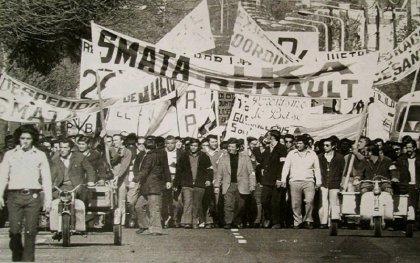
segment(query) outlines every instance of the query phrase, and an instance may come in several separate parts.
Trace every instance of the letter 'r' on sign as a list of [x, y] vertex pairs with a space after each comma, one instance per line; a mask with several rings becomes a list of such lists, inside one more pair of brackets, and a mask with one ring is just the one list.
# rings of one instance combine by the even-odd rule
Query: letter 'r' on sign
[[188, 107], [190, 102], [192, 103], [192, 108], [195, 109], [197, 108], [196, 103], [196, 92], [195, 90], [191, 90], [186, 92], [186, 102], [185, 109], [186, 109], [190, 108]]

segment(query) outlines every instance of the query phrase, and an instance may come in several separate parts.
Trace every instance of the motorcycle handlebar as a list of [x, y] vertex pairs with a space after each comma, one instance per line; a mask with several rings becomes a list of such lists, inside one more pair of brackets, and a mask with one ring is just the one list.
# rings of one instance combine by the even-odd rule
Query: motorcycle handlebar
[[63, 190], [56, 186], [54, 186], [55, 189], [59, 191], [59, 193], [65, 192], [70, 193], [72, 193], [76, 191], [80, 186], [84, 185], [85, 184], [80, 184], [78, 185], [71, 190]]

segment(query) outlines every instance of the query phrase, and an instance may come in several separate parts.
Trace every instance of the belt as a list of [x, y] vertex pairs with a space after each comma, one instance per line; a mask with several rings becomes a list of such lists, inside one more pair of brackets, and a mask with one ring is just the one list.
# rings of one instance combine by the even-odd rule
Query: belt
[[16, 193], [24, 195], [30, 195], [35, 193], [39, 193], [43, 190], [39, 189], [12, 189], [7, 191], [10, 193]]

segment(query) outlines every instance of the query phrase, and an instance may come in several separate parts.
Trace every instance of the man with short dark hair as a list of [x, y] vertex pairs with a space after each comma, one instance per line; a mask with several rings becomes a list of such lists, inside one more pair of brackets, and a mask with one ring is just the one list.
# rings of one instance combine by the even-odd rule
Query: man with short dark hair
[[224, 198], [225, 229], [229, 229], [235, 224], [240, 226], [242, 220], [244, 219], [246, 210], [245, 209], [248, 204], [249, 206], [250, 195], [255, 189], [256, 182], [255, 181], [255, 175], [250, 158], [246, 153], [240, 152], [240, 145], [237, 139], [230, 139], [228, 142], [228, 154], [225, 154], [220, 158], [214, 188], [215, 186], [215, 192], [219, 192], [221, 186], [223, 192]]
[[150, 136], [146, 138], [145, 146], [148, 151], [145, 156], [141, 164], [138, 174], [135, 174], [133, 181], [135, 183], [139, 183], [140, 187], [140, 196], [136, 205], [137, 217], [139, 228], [139, 230], [135, 233], [145, 235], [153, 235], [158, 236], [163, 234], [161, 221], [162, 195], [163, 188], [169, 189], [172, 187], [170, 173], [165, 162], [163, 150], [156, 149], [155, 137]]
[[[12, 149], [7, 151], [0, 166], [0, 210], [4, 207], [5, 203], [3, 198], [4, 192], [7, 186], [9, 220], [10, 224], [9, 231], [10, 241], [9, 246], [12, 251], [12, 261], [35, 261], [35, 244], [39, 215], [43, 201], [45, 211], [49, 212], [52, 200], [52, 191], [50, 167], [45, 153], [37, 149], [34, 145], [36, 145], [38, 140], [38, 132], [33, 126], [27, 125], [23, 125], [14, 131], [14, 136], [19, 145]], [[22, 243], [22, 225], [25, 224], [24, 245]], [[42, 189], [44, 193], [44, 200], [42, 200], [41, 193]]]
[[265, 219], [263, 225], [266, 228], [271, 227], [275, 229], [278, 229], [286, 226], [286, 219], [285, 215], [286, 207], [286, 190], [280, 187], [280, 183], [282, 179], [282, 170], [287, 153], [287, 148], [279, 143], [280, 136], [280, 132], [276, 130], [271, 130], [269, 133], [270, 144], [267, 146], [259, 159], [260, 163], [262, 163], [261, 178], [262, 191], [261, 196], [261, 201]]
[[[281, 181], [281, 187], [287, 188], [287, 179], [289, 179], [290, 192], [294, 221], [294, 228], [300, 228], [303, 222], [306, 229], [313, 229], [313, 218], [312, 214], [314, 205], [315, 190], [321, 186], [321, 176], [318, 157], [315, 152], [309, 149], [309, 144], [307, 138], [303, 136], [296, 136], [296, 149], [289, 152], [284, 163]], [[305, 210], [305, 216], [303, 219], [301, 210], [302, 204], [302, 195], [304, 196]]]

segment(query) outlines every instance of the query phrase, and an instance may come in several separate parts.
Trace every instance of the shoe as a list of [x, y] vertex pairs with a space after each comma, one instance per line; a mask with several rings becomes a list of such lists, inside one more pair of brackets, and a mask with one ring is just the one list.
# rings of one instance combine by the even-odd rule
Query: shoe
[[199, 225], [195, 224], [193, 224], [192, 228], [195, 229], [199, 229]]
[[144, 231], [139, 234], [141, 235], [150, 235], [154, 234], [152, 233], [147, 229], [148, 230], [144, 230]]
[[129, 222], [129, 228], [135, 228], [136, 226], [136, 221], [133, 219], [132, 218]]
[[270, 221], [268, 220], [264, 220], [263, 224], [263, 228], [269, 228], [270, 226]]
[[224, 227], [224, 229], [231, 229], [232, 227], [232, 225], [230, 224], [225, 224]]
[[272, 229], [281, 229], [282, 228], [280, 224], [276, 224], [272, 226]]
[[184, 224], [184, 228], [189, 229], [193, 228], [192, 227], [192, 225], [190, 224]]
[[180, 228], [181, 226], [181, 224], [179, 223], [175, 223], [174, 227], [176, 228]]
[[166, 234], [162, 233], [159, 233], [153, 232], [155, 233], [151, 233], [150, 235], [155, 236], [161, 236]]
[[304, 227], [306, 228], [304, 229], [313, 229], [314, 227], [313, 228], [313, 223], [311, 222], [306, 222]]
[[205, 227], [205, 229], [212, 229], [213, 228], [213, 224], [206, 224]]
[[261, 226], [261, 224], [259, 223], [254, 223], [252, 227], [255, 228], [260, 228]]
[[137, 234], [141, 234], [147, 230], [147, 228], [141, 228], [137, 230], [136, 233]]
[[327, 229], [328, 227], [328, 225], [326, 224], [321, 224], [319, 227], [319, 229]]
[[55, 240], [60, 241], [62, 238], [62, 233], [56, 232], [55, 232], [51, 238], [53, 239], [51, 240]]
[[389, 226], [385, 228], [387, 229], [385, 230], [390, 231], [394, 231], [394, 228], [391, 226]]
[[198, 225], [200, 228], [204, 228], [205, 227], [205, 223], [203, 223], [205, 222], [201, 223]]

